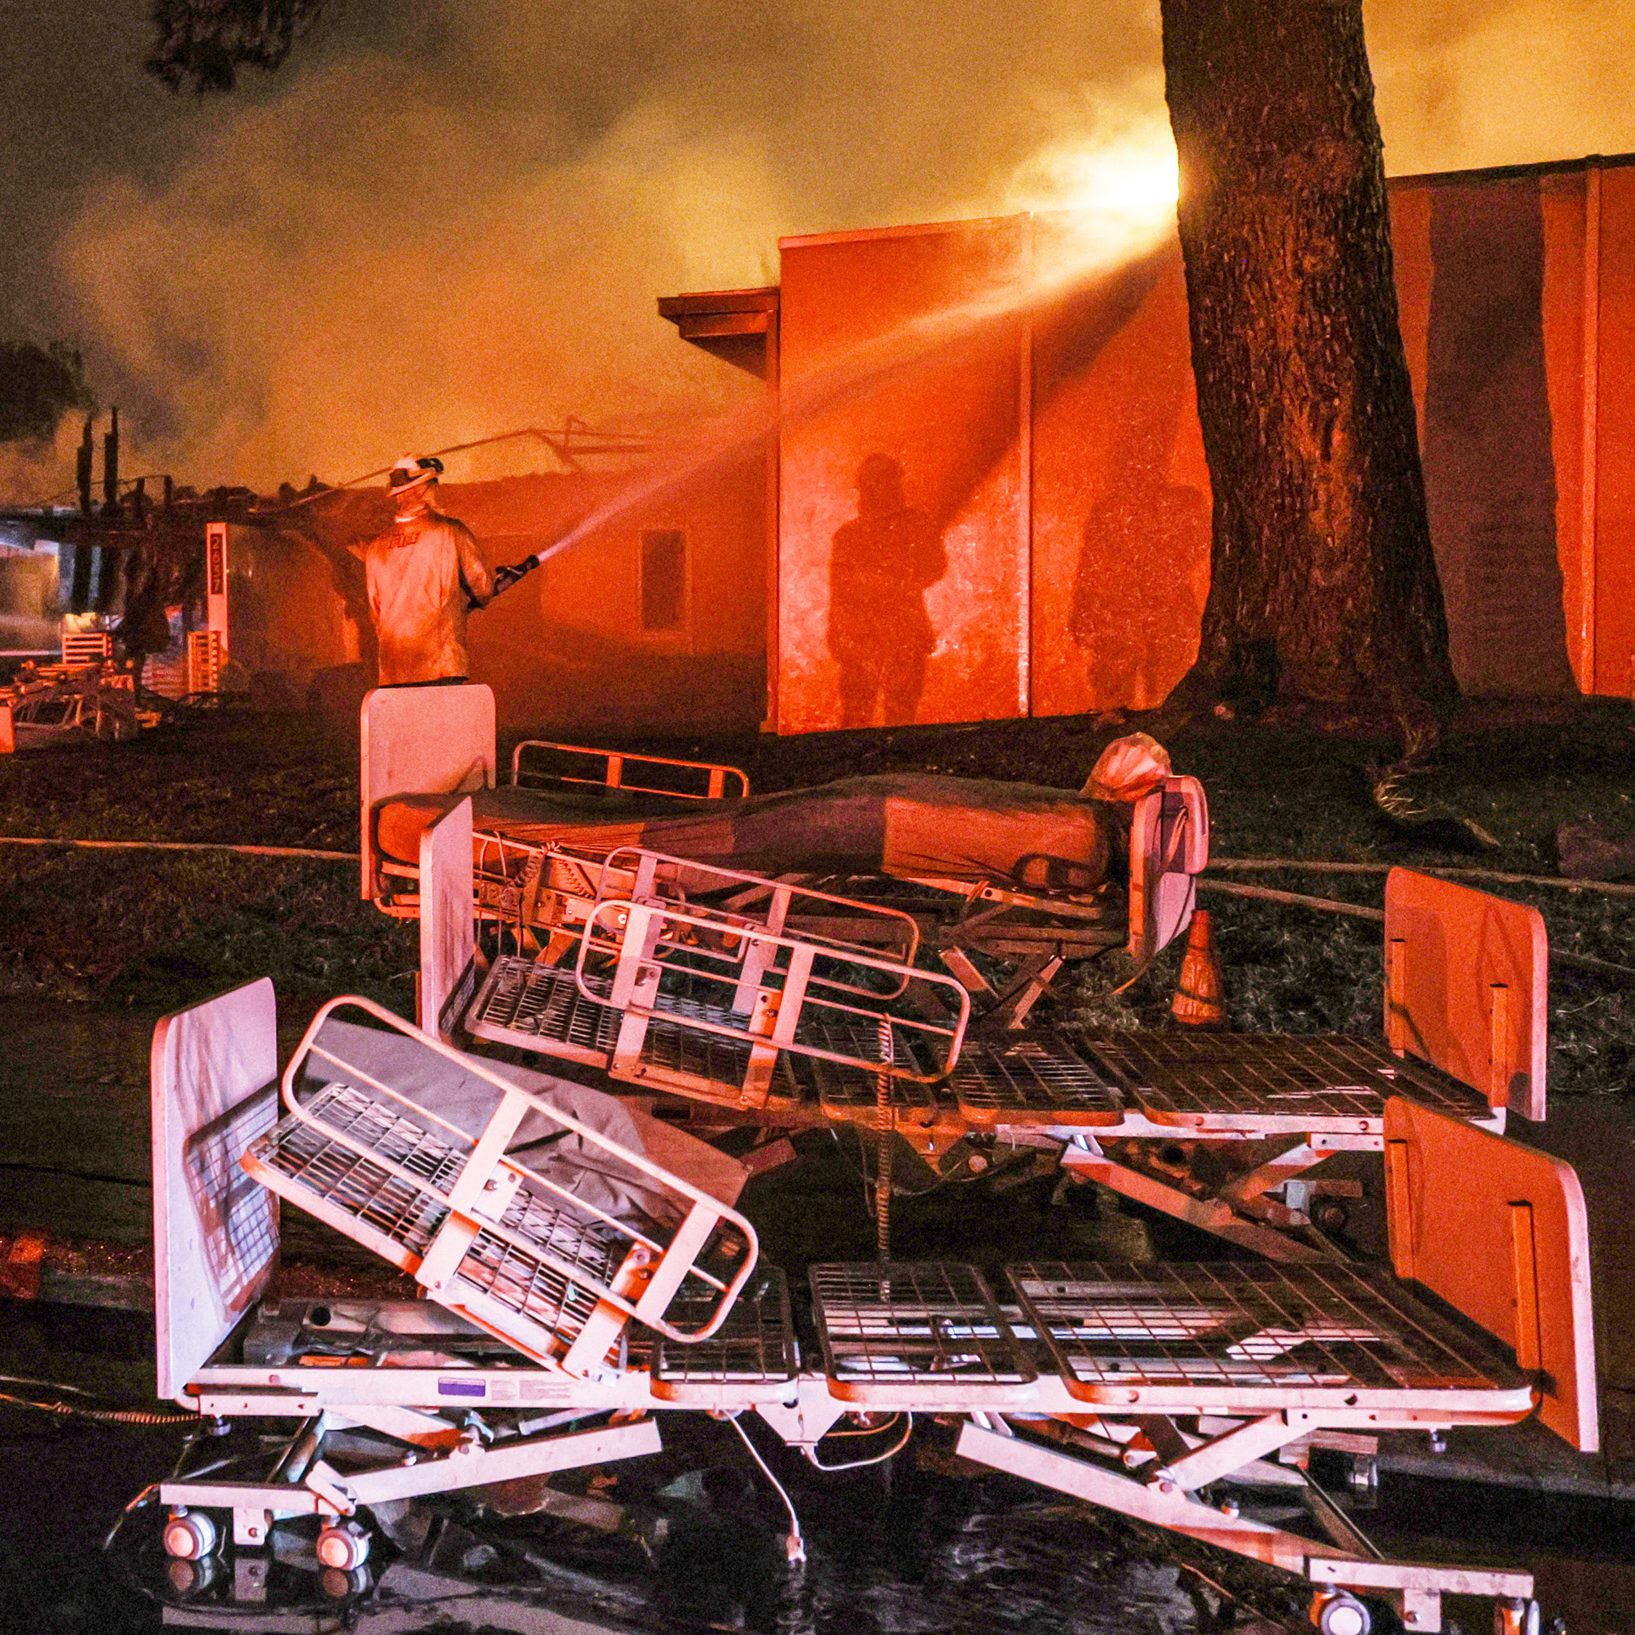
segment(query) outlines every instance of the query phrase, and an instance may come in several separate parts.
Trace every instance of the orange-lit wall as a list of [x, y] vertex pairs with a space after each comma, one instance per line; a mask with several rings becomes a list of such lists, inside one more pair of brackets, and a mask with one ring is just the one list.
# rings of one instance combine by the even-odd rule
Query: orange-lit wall
[[[1158, 703], [1192, 660], [1208, 572], [1209, 488], [1196, 415], [1178, 246], [1048, 300], [1026, 295], [1026, 270], [1049, 257], [1050, 222], [1019, 218], [784, 241], [781, 310], [782, 397], [772, 718], [781, 731], [1074, 712]], [[1635, 399], [1621, 384], [1635, 376], [1635, 164], [1621, 160], [1400, 180], [1391, 189], [1403, 336], [1415, 387], [1433, 537], [1447, 601], [1455, 670], [1469, 693], [1635, 692]], [[840, 657], [832, 613], [841, 528], [861, 515], [858, 474], [870, 454], [891, 459], [903, 475], [898, 532], [913, 539], [926, 516], [945, 544], [946, 566], [927, 588], [923, 566], [875, 596], [874, 668]], [[878, 522], [871, 538], [889, 554], [894, 533]]]
[[[668, 470], [662, 462], [620, 473], [547, 474], [483, 483], [440, 485], [437, 507], [470, 525], [489, 567], [517, 562], [600, 510], [609, 515], [569, 549], [468, 620], [472, 676], [495, 688], [501, 728], [604, 741], [620, 737], [754, 729], [762, 723], [765, 698], [767, 463], [763, 445], [686, 470]], [[339, 723], [355, 723], [357, 704], [375, 676], [374, 640], [365, 599], [361, 546], [390, 522], [390, 502], [383, 490], [343, 493], [270, 525], [234, 528], [229, 548], [232, 582], [232, 685], [249, 689], [269, 705], [317, 709]], [[681, 618], [672, 629], [643, 629], [640, 542], [646, 530], [680, 530], [686, 537]]]
[[[1029, 223], [1017, 219], [783, 242], [780, 308], [781, 433], [778, 562], [778, 731], [1014, 716], [1026, 709], [1028, 632], [1027, 324], [1006, 299], [1024, 272]], [[876, 471], [882, 493], [895, 485], [901, 504], [871, 505], [866, 471]]]
[[[481, 503], [480, 489], [501, 490], [507, 485], [471, 485], [462, 514], [491, 566], [519, 560], [595, 508], [614, 501], [617, 514], [470, 620], [472, 676], [495, 687], [501, 729], [526, 727], [596, 739], [615, 734], [753, 730], [762, 723], [765, 689], [765, 605], [766, 461], [759, 447], [686, 478], [670, 479], [662, 470], [580, 478], [561, 489], [555, 515]], [[680, 530], [686, 536], [685, 615], [678, 629], [644, 630], [641, 609], [641, 536], [646, 530]], [[460, 491], [450, 490], [448, 509], [455, 511]]]
[[1599, 297], [1594, 324], [1598, 412], [1595, 418], [1596, 476], [1590, 507], [1595, 520], [1591, 556], [1583, 577], [1595, 587], [1592, 649], [1596, 692], [1635, 697], [1635, 396], [1629, 388], [1635, 377], [1635, 165], [1621, 164], [1590, 172], [1591, 218], [1599, 230], [1595, 240]]
[[1035, 317], [1032, 557], [1032, 714], [1078, 713], [1118, 703], [1144, 708], [1161, 702], [1195, 657], [1198, 620], [1207, 588], [1211, 503], [1186, 337], [1185, 293], [1179, 255], [1166, 251], [1040, 310]]

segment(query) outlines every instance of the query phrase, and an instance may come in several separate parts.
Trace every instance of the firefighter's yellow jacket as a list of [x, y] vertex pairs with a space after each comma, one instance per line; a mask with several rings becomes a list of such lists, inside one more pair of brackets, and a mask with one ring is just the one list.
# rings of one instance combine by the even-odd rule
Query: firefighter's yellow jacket
[[377, 638], [379, 683], [389, 685], [430, 681], [470, 673], [465, 631], [469, 599], [486, 600], [494, 591], [493, 577], [477, 553], [474, 537], [463, 522], [429, 509], [396, 520], [392, 528], [369, 543], [364, 556], [368, 598]]

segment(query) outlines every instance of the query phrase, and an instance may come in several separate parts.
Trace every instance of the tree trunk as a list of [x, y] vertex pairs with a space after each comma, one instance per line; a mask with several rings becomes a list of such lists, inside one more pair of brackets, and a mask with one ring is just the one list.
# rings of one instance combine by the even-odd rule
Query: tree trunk
[[1184, 687], [1207, 694], [1301, 700], [1371, 714], [1441, 714], [1455, 701], [1444, 608], [1428, 532], [1412, 393], [1398, 321], [1381, 144], [1358, 0], [1161, 0], [1167, 101], [1181, 162], [1180, 224], [1200, 416], [1214, 497], [1212, 575], [1197, 664]]

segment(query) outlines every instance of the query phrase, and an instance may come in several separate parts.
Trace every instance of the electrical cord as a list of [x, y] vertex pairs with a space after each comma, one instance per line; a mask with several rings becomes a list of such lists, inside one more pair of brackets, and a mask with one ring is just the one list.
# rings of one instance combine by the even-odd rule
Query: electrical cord
[[824, 1473], [835, 1473], [865, 1468], [885, 1463], [902, 1451], [907, 1445], [913, 1434], [913, 1414], [903, 1416], [907, 1421], [902, 1435], [892, 1447], [879, 1454], [862, 1459], [839, 1464], [825, 1465], [818, 1459], [816, 1445], [802, 1450], [814, 1468]]
[[723, 1416], [736, 1432], [752, 1458], [779, 1496], [789, 1516], [790, 1528], [785, 1540], [786, 1558], [791, 1565], [803, 1564], [807, 1559], [806, 1545], [796, 1510], [787, 1492], [755, 1447], [739, 1421], [739, 1410]]
[[882, 1424], [842, 1429], [832, 1429], [825, 1433], [823, 1440], [830, 1441], [878, 1436], [897, 1424], [903, 1417], [901, 1412], [890, 1414]]
[[103, 1408], [57, 1401], [40, 1401], [0, 1391], [0, 1404], [44, 1413], [64, 1418], [81, 1418], [99, 1424], [142, 1427], [162, 1427], [196, 1424], [199, 1418], [197, 1414], [168, 1413], [161, 1410]]
[[92, 1393], [83, 1388], [66, 1383], [31, 1377], [0, 1374], [0, 1384], [42, 1388], [63, 1392], [82, 1397], [90, 1397]]

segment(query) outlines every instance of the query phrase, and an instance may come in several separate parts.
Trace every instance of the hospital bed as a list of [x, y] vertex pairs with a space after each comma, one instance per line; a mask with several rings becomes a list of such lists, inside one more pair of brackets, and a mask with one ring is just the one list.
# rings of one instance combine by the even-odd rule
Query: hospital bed
[[[1394, 1097], [1384, 1109], [1391, 1267], [1233, 1263], [1118, 1265], [1032, 1260], [999, 1272], [955, 1262], [814, 1265], [805, 1317], [780, 1274], [757, 1263], [754, 1229], [725, 1198], [481, 1063], [355, 999], [324, 1006], [279, 1080], [272, 985], [264, 979], [164, 1019], [153, 1050], [156, 1316], [160, 1394], [219, 1420], [286, 1420], [293, 1431], [262, 1471], [180, 1470], [160, 1484], [165, 1551], [178, 1559], [267, 1544], [272, 1527], [302, 1519], [321, 1562], [344, 1572], [368, 1557], [370, 1506], [655, 1453], [667, 1413], [749, 1416], [822, 1468], [826, 1441], [851, 1415], [896, 1415], [954, 1418], [962, 1457], [1302, 1576], [1313, 1585], [1312, 1621], [1330, 1635], [1366, 1632], [1369, 1597], [1391, 1604], [1412, 1630], [1438, 1630], [1444, 1593], [1495, 1597], [1499, 1632], [1532, 1635], [1539, 1617], [1525, 1571], [1390, 1559], [1371, 1550], [1334, 1506], [1314, 1506], [1324, 1537], [1253, 1515], [1256, 1487], [1303, 1480], [1268, 1457], [1319, 1432], [1397, 1433], [1538, 1421], [1585, 1452], [1598, 1445], [1586, 1221], [1576, 1177], [1560, 1162], [1447, 1114]], [[351, 1310], [263, 1311], [278, 1252], [278, 1199], [301, 1208], [415, 1276], [430, 1299]], [[350, 1009], [372, 1025], [336, 1035], [337, 1011]], [[610, 1208], [607, 1186], [630, 1189], [637, 1204]]]
[[[814, 789], [751, 798], [744, 773], [732, 767], [531, 741], [513, 753], [510, 784], [498, 786], [493, 695], [484, 685], [375, 689], [364, 700], [360, 721], [362, 893], [391, 914], [419, 912], [420, 851], [430, 827], [464, 795], [472, 797], [476, 902], [486, 916], [522, 919], [545, 939], [577, 930], [606, 853], [629, 845], [770, 877], [883, 878], [921, 889], [938, 952], [973, 990], [1023, 1013], [1066, 958], [1088, 957], [1119, 947], [1144, 964], [1187, 927], [1193, 906], [1193, 879], [1208, 862], [1208, 808], [1198, 780], [1173, 776], [1132, 804], [1092, 800], [1062, 789], [928, 775], [847, 779]], [[974, 949], [1021, 964], [1013, 979], [994, 994], [969, 956]]]
[[[1063, 1169], [1274, 1259], [1315, 1259], [1330, 1252], [1310, 1231], [1313, 1199], [1344, 1185], [1310, 1173], [1336, 1153], [1380, 1151], [1385, 1102], [1400, 1093], [1463, 1119], [1502, 1130], [1508, 1112], [1539, 1122], [1545, 1116], [1548, 948], [1542, 919], [1534, 908], [1405, 869], [1386, 879], [1381, 1030], [1376, 1034], [1287, 1035], [1170, 1028], [1071, 1041], [1058, 1030], [971, 1031], [968, 1002], [957, 985], [913, 966], [656, 894], [668, 862], [631, 847], [608, 877], [645, 883], [644, 890], [589, 900], [574, 959], [559, 963], [502, 952], [478, 983], [479, 957], [470, 913], [470, 855], [463, 804], [432, 826], [422, 873], [422, 1025], [598, 1069], [635, 1090], [667, 1092], [744, 1113], [760, 1124], [838, 1122], [890, 1129], [936, 1168], [975, 1147], [1042, 1146], [1059, 1154]], [[715, 968], [700, 974], [701, 943]]]

